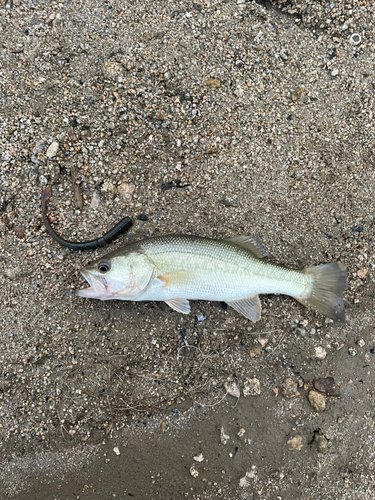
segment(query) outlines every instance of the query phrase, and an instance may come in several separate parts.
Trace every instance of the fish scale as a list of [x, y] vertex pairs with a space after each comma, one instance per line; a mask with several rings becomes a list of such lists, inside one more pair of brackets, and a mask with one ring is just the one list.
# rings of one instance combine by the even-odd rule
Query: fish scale
[[[302, 297], [309, 293], [312, 283], [312, 278], [300, 272], [283, 268], [257, 259], [247, 250], [224, 240], [211, 240], [192, 236], [178, 237], [153, 238], [144, 242], [140, 246], [145, 253], [152, 259], [158, 269], [163, 273], [168, 273], [182, 268], [191, 272], [187, 282], [181, 283], [178, 290], [174, 289], [175, 297], [184, 297], [192, 299], [227, 301], [250, 296], [260, 293], [278, 293]], [[145, 292], [144, 300], [157, 300], [152, 294]]]

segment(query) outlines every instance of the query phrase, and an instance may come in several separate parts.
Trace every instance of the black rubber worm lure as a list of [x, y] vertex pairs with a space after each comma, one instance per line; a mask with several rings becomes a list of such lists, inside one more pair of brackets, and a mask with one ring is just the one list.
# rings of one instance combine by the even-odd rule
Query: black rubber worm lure
[[111, 229], [101, 237], [93, 240], [82, 242], [73, 242], [64, 239], [54, 231], [49, 222], [46, 211], [48, 201], [52, 195], [52, 191], [50, 187], [48, 187], [41, 193], [42, 214], [44, 223], [47, 230], [53, 239], [61, 245], [71, 249], [80, 250], [95, 249], [101, 247], [103, 247], [115, 238], [121, 232], [129, 230], [132, 225], [132, 220], [128, 217], [126, 217], [120, 221]]

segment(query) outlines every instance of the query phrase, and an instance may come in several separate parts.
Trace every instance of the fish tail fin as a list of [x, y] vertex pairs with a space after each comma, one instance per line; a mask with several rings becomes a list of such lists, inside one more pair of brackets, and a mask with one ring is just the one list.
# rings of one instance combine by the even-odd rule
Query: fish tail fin
[[305, 305], [312, 307], [333, 320], [345, 323], [345, 310], [342, 298], [347, 282], [347, 274], [342, 266], [336, 262], [327, 264], [305, 268], [303, 272], [312, 277], [313, 283], [311, 292], [308, 297], [299, 300]]

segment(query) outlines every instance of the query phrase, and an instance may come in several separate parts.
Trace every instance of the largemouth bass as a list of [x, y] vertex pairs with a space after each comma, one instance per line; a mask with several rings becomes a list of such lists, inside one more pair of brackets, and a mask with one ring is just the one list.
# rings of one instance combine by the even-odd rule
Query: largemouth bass
[[191, 311], [188, 299], [197, 300], [224, 301], [238, 312], [254, 322], [261, 318], [261, 305], [258, 294], [282, 294], [291, 296], [307, 306], [311, 306], [330, 318], [341, 322], [345, 322], [345, 312], [342, 297], [347, 281], [346, 273], [337, 262], [311, 267], [301, 270], [293, 270], [265, 262], [261, 259], [267, 254], [258, 239], [253, 236], [241, 236], [223, 240], [217, 240], [194, 236], [181, 235], [171, 235], [146, 239], [115, 250], [80, 271], [91, 286], [77, 292], [78, 296], [103, 300], [164, 301], [172, 308], [181, 313], [187, 314]]

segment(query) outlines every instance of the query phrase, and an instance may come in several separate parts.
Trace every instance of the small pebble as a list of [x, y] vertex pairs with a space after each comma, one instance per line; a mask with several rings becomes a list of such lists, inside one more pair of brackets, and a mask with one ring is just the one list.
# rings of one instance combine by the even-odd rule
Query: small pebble
[[48, 158], [52, 158], [56, 155], [59, 148], [59, 143], [56, 141], [55, 141], [51, 143], [46, 152], [47, 159]]
[[362, 268], [357, 271], [357, 276], [362, 279], [363, 279], [367, 276], [368, 270], [366, 268]]
[[195, 461], [201, 463], [199, 462], [203, 462], [204, 458], [204, 457], [202, 453], [199, 454], [193, 457], [193, 461], [194, 459]]
[[228, 394], [234, 397], [239, 398], [240, 396], [240, 389], [237, 382], [234, 380], [232, 381], [226, 382], [224, 383], [224, 387], [227, 393]]
[[98, 207], [100, 203], [100, 196], [99, 192], [95, 190], [93, 193], [92, 198], [90, 205], [91, 208], [98, 208]]
[[256, 378], [255, 377], [251, 379], [247, 379], [244, 383], [244, 386], [243, 393], [245, 397], [248, 396], [256, 396], [260, 394], [261, 392], [260, 385], [260, 381]]
[[283, 396], [287, 399], [293, 399], [299, 396], [300, 396], [300, 394], [297, 388], [298, 388], [298, 384], [290, 378], [288, 378], [282, 383], [281, 388], [281, 392]]
[[341, 393], [340, 391], [340, 387], [336, 384], [334, 378], [332, 377], [327, 377], [325, 378], [314, 379], [313, 381], [313, 385], [316, 390], [325, 394], [328, 396], [333, 397], [339, 397]]
[[336, 68], [332, 70], [331, 75], [335, 77], [336, 76], [339, 74], [339, 70]]
[[360, 348], [361, 346], [361, 348], [365, 346], [365, 342], [364, 339], [359, 339], [356, 343]]
[[263, 337], [258, 337], [257, 339], [259, 343], [262, 347], [264, 347], [268, 344], [269, 340], [267, 338]]
[[221, 84], [220, 80], [216, 79], [209, 79], [207, 80], [206, 81], [206, 86], [210, 88], [218, 88], [222, 85]]
[[195, 478], [198, 477], [199, 473], [193, 464], [190, 468], [190, 472], [191, 476]]
[[303, 445], [303, 437], [300, 435], [296, 435], [287, 441], [288, 446], [292, 449], [299, 451], [302, 449]]
[[356, 356], [357, 354], [357, 352], [355, 348], [351, 347], [349, 347], [348, 350], [349, 355], [352, 356]]
[[101, 189], [101, 192], [107, 194], [114, 196], [116, 194], [117, 190], [115, 186], [109, 181], [105, 181]]
[[248, 350], [249, 354], [252, 359], [258, 356], [262, 353], [262, 346], [260, 345], [252, 345]]
[[149, 217], [147, 215], [143, 214], [139, 214], [136, 218], [138, 219], [136, 220], [144, 221], [148, 221], [149, 219]]
[[332, 445], [330, 441], [325, 438], [326, 437], [321, 435], [317, 437], [316, 437], [314, 441], [316, 442], [318, 452], [323, 453], [323, 454], [328, 452]]
[[220, 432], [220, 440], [222, 445], [226, 445], [228, 442], [230, 438], [230, 436], [226, 434], [223, 427], [221, 427]]
[[323, 360], [326, 358], [327, 354], [326, 350], [322, 347], [321, 346], [317, 346], [313, 348], [311, 354], [312, 358], [318, 360]]
[[246, 432], [247, 431], [243, 428], [241, 428], [237, 434], [237, 436], [241, 438], [242, 437], [243, 437]]
[[116, 455], [120, 455], [120, 451], [118, 447], [114, 447], [113, 450]]
[[200, 323], [204, 322], [206, 319], [205, 315], [203, 314], [198, 314], [196, 317], [196, 321]]
[[26, 230], [25, 226], [21, 225], [16, 225], [18, 226], [14, 226], [13, 230], [16, 236], [20, 239], [24, 238], [26, 231]]
[[123, 182], [123, 183], [118, 186], [118, 193], [121, 198], [126, 202], [131, 202], [132, 200], [135, 189], [135, 185], [130, 183]]
[[325, 410], [326, 408], [326, 396], [314, 390], [311, 390], [308, 395], [308, 398], [311, 405], [315, 410], [319, 413]]

